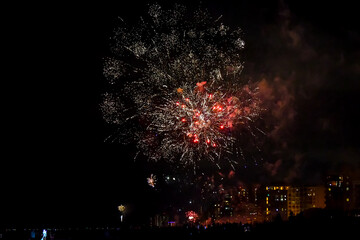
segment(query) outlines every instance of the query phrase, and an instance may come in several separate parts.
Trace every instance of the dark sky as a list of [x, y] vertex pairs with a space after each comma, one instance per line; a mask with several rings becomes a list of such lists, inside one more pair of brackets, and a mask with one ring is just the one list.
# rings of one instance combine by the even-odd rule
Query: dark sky
[[[109, 38], [119, 16], [130, 22], [145, 14], [148, 2], [135, 1], [125, 4], [120, 2], [116, 4], [102, 5], [91, 4], [79, 6], [65, 5], [35, 5], [9, 7], [10, 17], [7, 38], [10, 55], [8, 59], [8, 79], [3, 89], [6, 121], [1, 166], [1, 196], [0, 217], [2, 223], [22, 223], [106, 222], [114, 213], [114, 209], [120, 202], [132, 202], [137, 206], [141, 205], [139, 197], [149, 196], [144, 176], [146, 171], [141, 163], [133, 163], [130, 150], [117, 145], [105, 144], [104, 140], [110, 131], [101, 118], [99, 106], [106, 82], [102, 74], [103, 58], [109, 55]], [[291, 183], [319, 183], [324, 174], [345, 171], [358, 179], [360, 166], [359, 115], [360, 40], [357, 9], [351, 1], [343, 1], [334, 3], [306, 1], [204, 1], [203, 5], [215, 16], [223, 15], [223, 23], [232, 27], [240, 26], [244, 31], [245, 48], [243, 76], [260, 82], [261, 93], [267, 102], [268, 135], [269, 141], [264, 147], [265, 160], [261, 170], [257, 169], [255, 174], [248, 172], [254, 181], [283, 181]], [[198, 5], [192, 1], [180, 1], [193, 7]], [[172, 6], [164, 1], [157, 1], [164, 7]]]

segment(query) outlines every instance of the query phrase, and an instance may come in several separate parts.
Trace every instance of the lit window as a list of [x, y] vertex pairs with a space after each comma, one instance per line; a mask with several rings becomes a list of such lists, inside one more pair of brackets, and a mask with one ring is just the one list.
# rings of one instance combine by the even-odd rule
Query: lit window
[[346, 198], [346, 201], [349, 202], [349, 198]]

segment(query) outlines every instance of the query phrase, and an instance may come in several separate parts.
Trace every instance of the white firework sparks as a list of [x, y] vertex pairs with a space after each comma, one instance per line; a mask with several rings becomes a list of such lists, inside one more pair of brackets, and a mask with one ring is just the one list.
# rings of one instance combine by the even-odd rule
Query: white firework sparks
[[243, 68], [240, 55], [241, 50], [244, 46], [240, 28], [232, 31], [220, 21], [221, 17], [215, 20], [205, 11], [198, 10], [190, 17], [183, 6], [177, 5], [171, 10], [164, 10], [157, 4], [150, 6], [148, 19], [141, 18], [140, 24], [133, 27], [122, 26], [115, 30], [114, 43], [112, 47], [113, 57], [105, 60], [104, 76], [109, 79], [112, 90], [104, 94], [104, 100], [101, 107], [105, 121], [118, 126], [119, 130], [110, 139], [126, 143], [135, 142], [140, 152], [156, 161], [161, 159], [185, 165], [190, 164], [194, 166], [203, 159], [209, 159], [218, 166], [223, 156], [235, 154], [235, 158], [227, 158], [232, 167], [239, 155], [244, 155], [238, 140], [244, 130], [254, 135], [251, 125], [259, 117], [261, 110], [256, 87], [241, 82], [239, 76]]

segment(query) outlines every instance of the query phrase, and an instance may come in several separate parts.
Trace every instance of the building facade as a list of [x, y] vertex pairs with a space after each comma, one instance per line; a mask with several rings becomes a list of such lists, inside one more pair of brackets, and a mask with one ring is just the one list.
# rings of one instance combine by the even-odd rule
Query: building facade
[[353, 181], [353, 194], [352, 194], [353, 196], [351, 200], [352, 200], [352, 208], [356, 210], [360, 210], [360, 181]]
[[265, 189], [265, 220], [269, 221], [273, 219], [278, 216], [280, 216], [283, 220], [287, 219], [288, 215], [288, 191], [290, 188], [290, 186], [285, 186], [281, 185], [279, 186], [266, 186]]
[[332, 176], [327, 176], [325, 185], [326, 187], [326, 208], [333, 210], [345, 211], [349, 211], [351, 208], [353, 199], [352, 198], [352, 185], [351, 180], [349, 176], [341, 175], [330, 175]]
[[301, 212], [311, 208], [325, 208], [325, 188], [321, 186], [298, 186], [300, 187], [293, 186], [295, 187], [290, 187], [288, 191], [288, 217], [291, 216], [295, 216]]

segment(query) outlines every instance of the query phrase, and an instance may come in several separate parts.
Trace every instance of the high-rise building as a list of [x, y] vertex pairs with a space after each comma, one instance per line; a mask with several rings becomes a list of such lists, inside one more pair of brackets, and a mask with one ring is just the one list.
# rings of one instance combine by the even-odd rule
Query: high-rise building
[[233, 212], [232, 199], [233, 198], [231, 194], [227, 193], [224, 198], [223, 203], [223, 216], [231, 217], [233, 216]]
[[336, 210], [347, 211], [351, 209], [352, 199], [352, 186], [351, 181], [349, 176], [341, 175], [331, 175], [326, 178], [326, 207], [329, 209]]
[[259, 189], [260, 185], [258, 184], [253, 186], [247, 186], [241, 185], [234, 187], [226, 189], [222, 189], [219, 200], [212, 204], [211, 208], [209, 212], [209, 216], [213, 220], [217, 222], [235, 222], [250, 223], [259, 222], [263, 221], [263, 213], [261, 208], [258, 203], [259, 203]]
[[279, 215], [282, 219], [287, 219], [288, 215], [288, 206], [287, 201], [288, 201], [287, 197], [290, 186], [284, 186], [280, 185], [282, 186], [266, 186], [265, 197], [265, 219], [267, 220], [271, 220], [275, 217]]
[[325, 188], [321, 186], [301, 186], [297, 187], [290, 187], [288, 191], [288, 217], [292, 215], [295, 216], [301, 212], [308, 209], [313, 208], [325, 208]]
[[312, 208], [324, 208], [326, 207], [325, 202], [325, 188], [322, 186], [305, 186], [307, 187], [303, 187], [302, 194], [302, 205], [301, 207], [302, 211]]
[[301, 212], [301, 203], [302, 191], [301, 187], [290, 187], [288, 190], [288, 212], [287, 217], [291, 216], [291, 215], [295, 216]]

